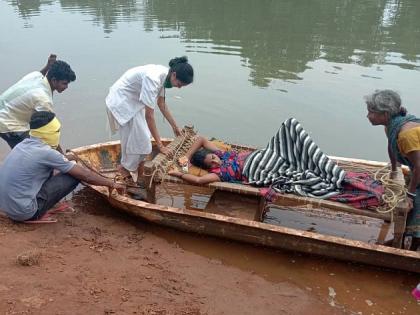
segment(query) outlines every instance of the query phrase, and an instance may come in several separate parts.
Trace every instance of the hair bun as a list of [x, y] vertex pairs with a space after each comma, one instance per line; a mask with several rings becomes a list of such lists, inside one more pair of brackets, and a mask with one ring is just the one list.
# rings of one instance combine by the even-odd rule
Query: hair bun
[[399, 111], [400, 116], [406, 116], [408, 112], [406, 108], [401, 106], [400, 109], [400, 113]]
[[184, 63], [188, 63], [188, 58], [185, 56], [181, 56], [183, 57], [176, 57], [170, 60], [169, 65], [171, 68], [178, 64]]

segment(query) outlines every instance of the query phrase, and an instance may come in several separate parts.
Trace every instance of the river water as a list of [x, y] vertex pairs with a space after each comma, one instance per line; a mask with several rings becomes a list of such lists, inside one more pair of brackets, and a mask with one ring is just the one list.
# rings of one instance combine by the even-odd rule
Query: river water
[[[104, 99], [110, 86], [127, 68], [148, 63], [166, 64], [174, 56], [187, 55], [196, 72], [195, 83], [185, 88], [167, 90], [167, 102], [179, 125], [192, 124], [200, 133], [233, 142], [263, 147], [284, 119], [296, 117], [326, 154], [386, 161], [386, 142], [382, 128], [369, 126], [363, 97], [376, 89], [391, 88], [400, 92], [404, 104], [412, 114], [420, 115], [418, 83], [420, 79], [420, 0], [319, 0], [305, 1], [283, 0], [220, 0], [216, 1], [192, 0], [95, 1], [91, 0], [0, 1], [0, 92], [31, 71], [41, 69], [50, 53], [56, 53], [60, 59], [67, 61], [76, 72], [77, 78], [64, 93], [54, 95], [55, 109], [62, 122], [62, 144], [66, 148], [110, 140], [104, 108]], [[378, 287], [386, 298], [371, 307], [363, 297], [358, 297], [354, 309], [377, 314], [388, 312], [412, 314], [408, 289], [418, 280], [408, 275], [371, 271], [350, 272], [344, 264], [328, 262], [324, 267], [325, 279], [331, 277], [326, 270], [333, 269], [337, 283], [359, 281], [354, 290], [368, 288], [371, 293]], [[283, 261], [296, 260], [287, 270], [297, 278], [304, 268], [310, 274], [316, 263], [308, 264], [306, 259], [285, 257], [279, 260], [275, 254], [255, 250], [255, 259], [268, 268], [277, 268]], [[158, 126], [163, 136], [172, 136], [167, 124], [158, 113]], [[195, 241], [183, 235], [180, 239], [189, 247]], [[2, 141], [0, 145], [0, 158], [9, 151]], [[351, 307], [353, 301], [350, 292], [346, 304]], [[271, 257], [273, 263], [261, 263]]]

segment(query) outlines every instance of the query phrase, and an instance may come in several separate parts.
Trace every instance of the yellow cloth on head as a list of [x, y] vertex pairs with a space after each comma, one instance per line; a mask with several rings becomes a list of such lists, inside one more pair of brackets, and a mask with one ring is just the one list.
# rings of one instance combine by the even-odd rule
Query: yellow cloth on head
[[30, 131], [30, 135], [32, 136], [40, 139], [45, 143], [49, 145], [53, 148], [55, 149], [58, 147], [60, 139], [60, 131], [61, 125], [59, 121], [55, 116], [53, 120], [52, 120], [47, 124], [37, 129], [31, 129]]
[[420, 127], [414, 127], [416, 128], [411, 128], [403, 131], [399, 133], [397, 142], [400, 150], [401, 154], [405, 156], [409, 153], [413, 151], [420, 151]]

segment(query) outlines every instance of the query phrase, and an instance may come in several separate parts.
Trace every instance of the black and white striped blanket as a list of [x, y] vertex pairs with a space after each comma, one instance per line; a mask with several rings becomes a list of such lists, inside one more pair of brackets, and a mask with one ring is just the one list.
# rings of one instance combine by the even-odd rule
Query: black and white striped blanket
[[278, 192], [285, 192], [294, 193], [303, 196], [307, 196], [321, 198], [325, 199], [338, 194], [346, 172], [339, 167], [324, 154], [309, 136], [297, 120], [293, 118], [290, 118], [283, 122], [279, 130], [271, 139], [265, 149], [254, 151], [247, 159], [244, 166], [243, 173], [248, 179], [249, 183], [258, 186], [270, 186]]

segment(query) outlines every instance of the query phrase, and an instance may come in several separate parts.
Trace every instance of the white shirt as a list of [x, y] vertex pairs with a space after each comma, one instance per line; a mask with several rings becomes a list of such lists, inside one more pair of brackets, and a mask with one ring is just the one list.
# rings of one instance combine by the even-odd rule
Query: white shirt
[[121, 154], [149, 154], [151, 151], [151, 134], [145, 118], [145, 110], [146, 106], [153, 109], [156, 107], [158, 96], [164, 96], [164, 85], [169, 69], [163, 66], [150, 64], [150, 65], [141, 66], [130, 69], [123, 74], [121, 78], [116, 81], [110, 89], [106, 100], [109, 122], [113, 133], [119, 128], [122, 144], [126, 151]]
[[110, 89], [106, 101], [107, 108], [112, 114], [120, 126], [124, 125], [136, 115], [140, 110], [144, 110], [146, 105], [152, 109], [156, 108], [158, 96], [164, 96], [164, 83], [168, 73], [169, 69], [163, 66], [150, 64], [150, 65], [141, 66], [130, 69], [123, 74], [120, 79], [117, 80]]
[[52, 91], [48, 81], [38, 70], [27, 75], [0, 95], [0, 133], [11, 132], [20, 132], [29, 130], [29, 122], [32, 115], [35, 111], [52, 111], [53, 102], [52, 97]]

